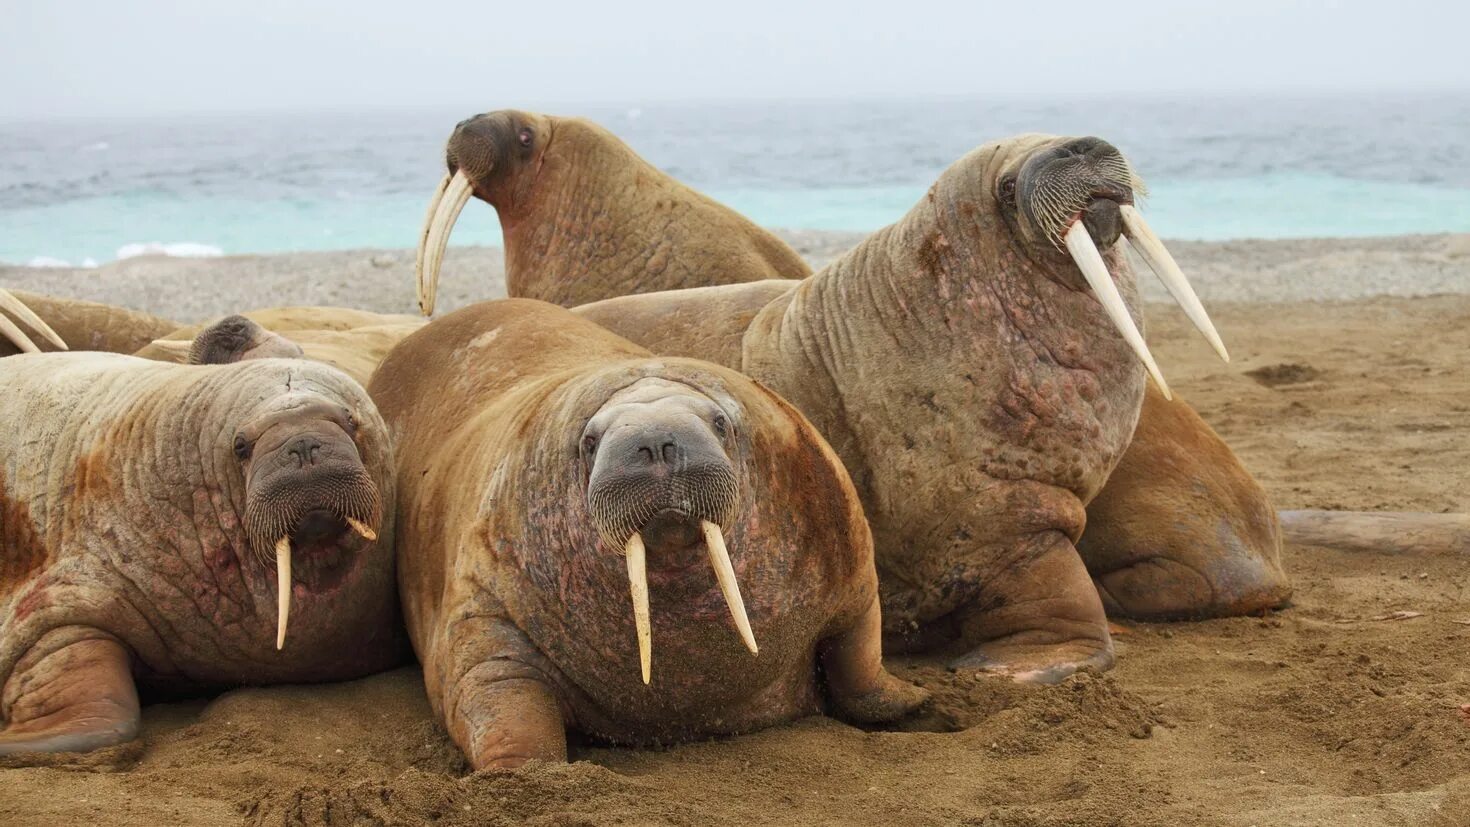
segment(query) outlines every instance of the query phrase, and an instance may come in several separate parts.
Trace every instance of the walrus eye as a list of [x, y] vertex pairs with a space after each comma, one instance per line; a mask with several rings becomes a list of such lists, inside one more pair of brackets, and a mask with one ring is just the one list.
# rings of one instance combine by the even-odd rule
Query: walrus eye
[[518, 136], [518, 140], [521, 146], [526, 147], [530, 147], [533, 139], [533, 134], [531, 129], [523, 127], [519, 131]]
[[1013, 177], [1008, 177], [1002, 180], [1000, 188], [1000, 198], [1005, 205], [1012, 207], [1016, 206], [1016, 199], [1015, 195], [1016, 185], [1016, 179]]
[[345, 431], [351, 436], [355, 436], [360, 427], [360, 422], [356, 414], [348, 409], [344, 409], [344, 413]]
[[249, 459], [251, 452], [251, 445], [243, 435], [236, 435], [234, 442], [233, 449], [237, 458], [242, 461]]
[[588, 435], [583, 438], [582, 444], [584, 451], [589, 458], [595, 453], [598, 442], [597, 437], [593, 435]]

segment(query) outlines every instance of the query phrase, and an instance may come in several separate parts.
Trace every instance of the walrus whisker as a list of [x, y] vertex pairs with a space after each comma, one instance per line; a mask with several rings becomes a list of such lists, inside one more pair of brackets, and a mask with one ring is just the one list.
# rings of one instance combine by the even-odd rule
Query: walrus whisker
[[276, 648], [279, 652], [283, 647], [289, 618], [291, 586], [291, 557], [290, 540], [288, 536], [282, 536], [275, 545], [278, 582], [278, 628]]
[[628, 539], [625, 549], [625, 554], [638, 641], [642, 680], [645, 685], [649, 684], [651, 679], [651, 622], [649, 604], [649, 594], [646, 573], [646, 558], [644, 542], [638, 533], [633, 533]]
[[[50, 326], [15, 296], [0, 287], [0, 307], [10, 311], [61, 350], [68, 350], [66, 343]], [[18, 347], [27, 352], [36, 352], [37, 348], [12, 322], [0, 315], [0, 330]]]
[[1140, 332], [1134, 322], [1095, 244], [1082, 221], [1075, 221], [1065, 234], [1065, 243], [1071, 256], [1086, 279], [1116, 328], [1143, 363], [1166, 399], [1172, 400], [1172, 395]]
[[1184, 273], [1157, 235], [1145, 221], [1139, 211], [1131, 205], [1124, 204], [1119, 207], [1124, 227], [1125, 236], [1179, 304], [1195, 327], [1199, 330], [1222, 360], [1228, 363], [1230, 358], [1221, 338]]
[[450, 235], [464, 206], [472, 195], [472, 185], [462, 170], [442, 179], [434, 194], [421, 236], [416, 262], [416, 272], [418, 301], [421, 312], [427, 316], [432, 314], [436, 302], [438, 278]]
[[706, 542], [712, 566], [731, 615], [744, 643], [752, 654], [758, 654], [758, 649], [734, 572], [733, 565], [724, 541], [722, 531], [719, 525], [707, 520], [701, 520], [701, 526]]

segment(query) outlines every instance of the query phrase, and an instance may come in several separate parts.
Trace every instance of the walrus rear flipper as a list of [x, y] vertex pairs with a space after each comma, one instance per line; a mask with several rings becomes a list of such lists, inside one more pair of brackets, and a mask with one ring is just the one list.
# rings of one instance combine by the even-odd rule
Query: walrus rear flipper
[[1470, 553], [1470, 513], [1443, 514], [1418, 512], [1344, 512], [1319, 510], [1281, 511], [1279, 515], [1284, 540], [1291, 544], [1319, 546], [1345, 551], [1417, 554]]
[[[49, 651], [48, 640], [61, 635], [75, 638], [77, 627], [58, 629], [41, 639], [21, 660], [4, 688], [3, 703], [7, 719], [5, 728], [0, 731], [0, 756], [24, 753], [88, 751], [128, 741], [136, 736], [140, 719], [140, 707], [131, 672], [130, 655], [121, 643], [109, 636], [78, 639]], [[28, 680], [38, 675], [52, 676], [48, 679]]]

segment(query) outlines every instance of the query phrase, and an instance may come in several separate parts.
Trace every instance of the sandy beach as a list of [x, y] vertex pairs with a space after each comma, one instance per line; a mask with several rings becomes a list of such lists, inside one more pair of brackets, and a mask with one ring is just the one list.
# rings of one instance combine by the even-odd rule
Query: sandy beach
[[[894, 658], [891, 668], [935, 692], [932, 708], [895, 728], [869, 731], [820, 717], [746, 736], [649, 751], [574, 744], [574, 763], [473, 774], [431, 718], [415, 665], [340, 686], [245, 688], [213, 698], [150, 705], [138, 741], [85, 756], [56, 756], [39, 767], [0, 762], [0, 824], [345, 825], [349, 824], [736, 825], [774, 824], [1167, 825], [1467, 825], [1470, 817], [1470, 606], [1470, 551], [1402, 556], [1288, 546], [1284, 562], [1297, 587], [1293, 607], [1266, 616], [1180, 624], [1118, 623], [1116, 669], [1043, 689], [948, 673], [934, 659]], [[1153, 281], [1145, 278], [1150, 343], [1169, 382], [1218, 430], [1283, 508], [1470, 511], [1464, 471], [1470, 464], [1470, 234], [1354, 239], [1170, 243], [1209, 307], [1235, 359], [1222, 365]], [[210, 259], [134, 258], [92, 270], [0, 268], [0, 286], [123, 304], [188, 322], [259, 306], [332, 303], [386, 312], [413, 312], [413, 251], [363, 251]], [[450, 253], [440, 287], [440, 311], [504, 294], [499, 250], [469, 247]], [[854, 243], [857, 234], [783, 234], [818, 266]]]

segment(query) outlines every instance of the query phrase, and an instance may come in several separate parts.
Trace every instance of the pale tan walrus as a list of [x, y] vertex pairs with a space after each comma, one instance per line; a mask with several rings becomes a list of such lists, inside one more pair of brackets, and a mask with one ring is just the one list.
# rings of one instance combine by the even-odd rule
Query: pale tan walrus
[[[25, 345], [15, 336], [0, 336], [0, 357], [26, 352], [68, 350], [131, 353], [156, 338], [178, 327], [177, 323], [135, 310], [89, 301], [48, 296], [20, 291], [10, 293], [0, 289], [0, 330], [26, 325], [40, 331], [50, 330], [54, 336], [44, 334], [35, 340], [25, 337]], [[22, 306], [18, 312], [15, 304], [6, 302], [8, 297]], [[5, 318], [8, 311], [13, 319]]]
[[688, 359], [660, 358], [556, 306], [522, 299], [468, 307], [432, 323], [391, 351], [369, 387], [397, 441], [399, 577], [404, 611], [434, 711], [475, 768], [565, 759], [567, 727], [620, 743], [646, 744], [749, 731], [829, 708], [849, 721], [885, 721], [912, 710], [926, 694], [888, 674], [881, 665], [879, 608], [871, 540], [857, 496], [839, 461], [810, 424], [785, 401], [732, 370]]
[[0, 745], [0, 753], [90, 750], [132, 738], [139, 724], [138, 687], [180, 692], [232, 685], [347, 679], [388, 668], [402, 656], [392, 559], [393, 460], [386, 429], [362, 388], [338, 370], [298, 360], [261, 360], [226, 366], [184, 367], [107, 353], [25, 354], [0, 360]]
[[[654, 171], [603, 130], [595, 130], [601, 144], [622, 148], [592, 153], [597, 165], [582, 166], [574, 155], [558, 161], [559, 179], [577, 180], [576, 188], [542, 187], [534, 165], [494, 148], [509, 124], [543, 117], [507, 112], [475, 117], [458, 126], [445, 147], [450, 169], [432, 203], [421, 239], [418, 274], [421, 307], [431, 310], [443, 251], [458, 212], [470, 193], [498, 207], [507, 238], [507, 283], [509, 294], [573, 305], [666, 288], [679, 289], [811, 275], [806, 265], [785, 264], [779, 274], [762, 265], [739, 268], [742, 260], [708, 255], [709, 246], [729, 234], [724, 221], [711, 219], [706, 210], [687, 210], [670, 234], [670, 217], [653, 207], [676, 182]], [[1181, 400], [1170, 401], [1150, 387], [1131, 445], [1100, 495], [1087, 508], [1087, 526], [1078, 548], [1111, 614], [1156, 619], [1239, 614], [1281, 604], [1291, 592], [1279, 564], [1281, 538], [1268, 497], [1222, 440]], [[746, 320], [786, 288], [773, 285], [768, 290], [700, 296], [730, 306], [668, 316], [658, 309], [620, 330], [643, 342], [649, 334], [677, 343], [671, 350], [739, 366], [739, 357], [704, 353], [722, 334], [737, 355]], [[1149, 232], [1131, 240], [1167, 276], [1179, 270]], [[513, 240], [504, 205], [519, 201], [537, 204], [537, 210], [515, 218]], [[661, 185], [646, 191], [622, 186], [615, 182], [655, 176]], [[712, 332], [702, 319], [729, 312], [738, 318]], [[657, 261], [662, 278], [653, 282], [642, 276], [648, 261]], [[771, 246], [782, 242], [759, 228], [743, 227], [740, 238], [763, 232]], [[542, 239], [534, 256], [519, 252], [531, 237]], [[1197, 301], [1184, 298], [1192, 318], [1205, 319]], [[583, 265], [587, 250], [616, 251]], [[844, 267], [853, 271], [867, 264], [847, 257]], [[937, 327], [932, 335], [947, 337], [952, 331]], [[1225, 354], [1217, 334], [1211, 343]], [[980, 231], [969, 225], [960, 234]]]

